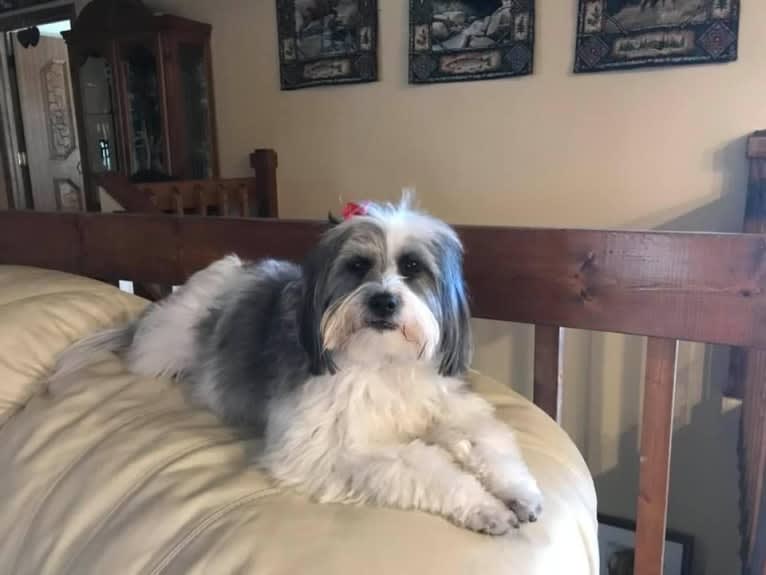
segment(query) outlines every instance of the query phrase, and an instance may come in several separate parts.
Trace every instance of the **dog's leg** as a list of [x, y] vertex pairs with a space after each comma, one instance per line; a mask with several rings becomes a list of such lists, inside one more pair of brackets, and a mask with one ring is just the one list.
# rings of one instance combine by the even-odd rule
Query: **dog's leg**
[[536, 521], [542, 511], [543, 497], [521, 454], [512, 431], [494, 417], [492, 406], [474, 394], [458, 393], [448, 397], [445, 414], [433, 427], [430, 433], [429, 440], [445, 448], [467, 470], [475, 475], [488, 490], [504, 502], [517, 516], [521, 522]]
[[274, 477], [307, 493], [323, 503], [367, 503], [401, 509], [416, 509], [442, 516], [461, 527], [492, 535], [501, 535], [519, 524], [517, 517], [504, 503], [486, 490], [476, 478], [459, 467], [448, 453], [439, 447], [416, 440], [400, 445], [357, 446], [352, 450], [344, 450], [336, 456], [327, 457], [306, 466], [295, 466], [295, 458], [273, 450], [261, 463]]
[[366, 448], [344, 453], [334, 467], [331, 483], [343, 485], [342, 489], [334, 494], [332, 488], [317, 495], [321, 501], [349, 500], [403, 509], [416, 509], [443, 516], [457, 525], [474, 531], [500, 536], [519, 524], [516, 515], [497, 498], [488, 492], [475, 477], [467, 473], [455, 464], [449, 454], [439, 447], [426, 444], [418, 439], [404, 445]]

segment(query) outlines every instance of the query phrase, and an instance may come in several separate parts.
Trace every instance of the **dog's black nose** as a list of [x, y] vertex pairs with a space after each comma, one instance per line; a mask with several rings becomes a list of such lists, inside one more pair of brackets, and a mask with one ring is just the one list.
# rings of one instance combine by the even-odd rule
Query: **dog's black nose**
[[379, 318], [390, 318], [396, 311], [400, 304], [399, 297], [389, 292], [380, 292], [371, 296], [368, 301], [368, 308]]

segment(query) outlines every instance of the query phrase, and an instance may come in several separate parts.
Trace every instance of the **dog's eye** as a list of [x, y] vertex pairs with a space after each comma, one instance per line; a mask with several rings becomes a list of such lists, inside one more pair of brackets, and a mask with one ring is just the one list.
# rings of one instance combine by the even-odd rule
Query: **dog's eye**
[[346, 266], [349, 271], [357, 275], [364, 275], [370, 270], [372, 266], [372, 262], [367, 258], [361, 257], [357, 257], [348, 261]]
[[411, 278], [416, 276], [422, 271], [422, 266], [420, 262], [411, 255], [403, 255], [398, 262], [399, 271], [401, 275], [407, 278]]

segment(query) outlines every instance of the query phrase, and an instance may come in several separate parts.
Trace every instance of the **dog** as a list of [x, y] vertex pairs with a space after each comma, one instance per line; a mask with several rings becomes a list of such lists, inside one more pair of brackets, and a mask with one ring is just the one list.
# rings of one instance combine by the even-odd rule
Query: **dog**
[[212, 411], [225, 423], [261, 429], [265, 443], [256, 461], [272, 478], [321, 502], [360, 503], [430, 512], [472, 531], [499, 536], [522, 523], [536, 521], [542, 511], [543, 495], [522, 457], [511, 429], [494, 417], [491, 405], [472, 391], [463, 379], [472, 351], [469, 310], [462, 272], [463, 247], [453, 228], [415, 208], [406, 199], [397, 205], [369, 203], [360, 212], [328, 228], [302, 265], [272, 259], [250, 264], [230, 255], [193, 274], [186, 284], [163, 300], [151, 305], [133, 324], [103, 332], [77, 343], [61, 357], [53, 381], [84, 366], [96, 351], [117, 351], [134, 374], [177, 377], [193, 401]]

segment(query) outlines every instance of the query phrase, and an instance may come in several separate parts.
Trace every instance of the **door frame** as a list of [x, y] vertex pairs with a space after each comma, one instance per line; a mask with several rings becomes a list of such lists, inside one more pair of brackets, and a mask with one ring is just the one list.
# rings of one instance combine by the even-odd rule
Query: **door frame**
[[[6, 32], [68, 19], [73, 24], [77, 14], [75, 3], [71, 1], [57, 4], [53, 6], [41, 6], [22, 9], [0, 15], [0, 32], [3, 37], [0, 48], [0, 159], [3, 163], [5, 182], [9, 197], [9, 206], [18, 209], [34, 209], [29, 169], [25, 159], [27, 151], [15, 72], [15, 40]], [[80, 142], [80, 117], [79, 90], [72, 88], [73, 111], [78, 132], [76, 141]], [[73, 69], [70, 61], [69, 70]]]

